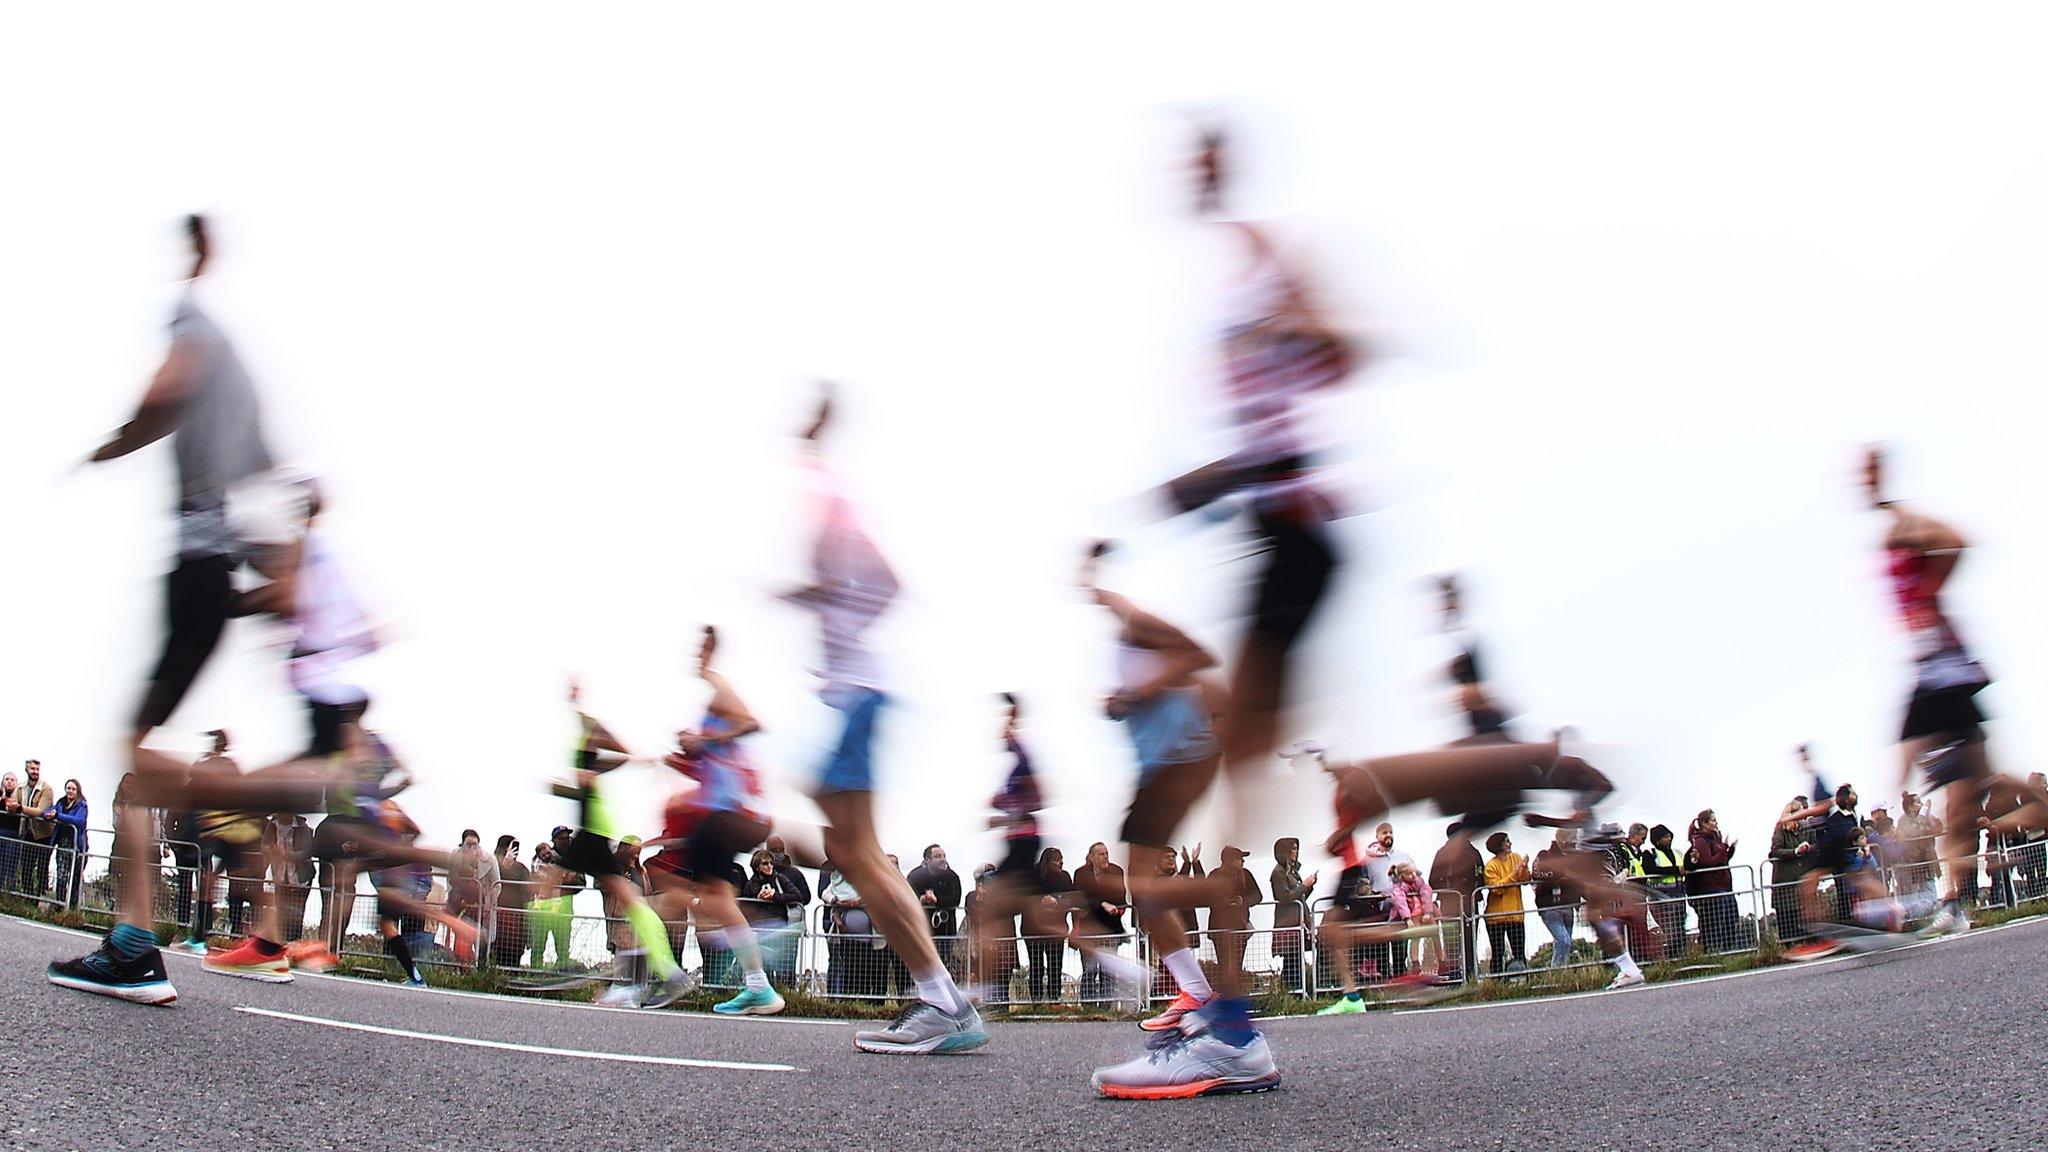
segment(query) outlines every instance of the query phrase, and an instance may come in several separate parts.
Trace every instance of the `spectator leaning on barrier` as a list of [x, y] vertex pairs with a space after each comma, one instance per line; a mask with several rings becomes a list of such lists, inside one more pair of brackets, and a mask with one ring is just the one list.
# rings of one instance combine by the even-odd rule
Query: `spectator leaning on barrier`
[[55, 823], [46, 815], [55, 805], [55, 789], [41, 777], [41, 761], [29, 758], [24, 764], [24, 778], [18, 792], [23, 844], [21, 862], [21, 890], [33, 899], [42, 897], [49, 890], [49, 864]]
[[1521, 886], [1532, 879], [1526, 861], [1513, 851], [1509, 833], [1499, 830], [1487, 838], [1486, 847], [1490, 856], [1484, 869], [1486, 926], [1492, 957], [1491, 971], [1497, 975], [1525, 971], [1526, 931], [1523, 919], [1524, 907]]
[[813, 897], [813, 892], [802, 871], [794, 862], [786, 849], [786, 844], [781, 836], [770, 835], [765, 842], [766, 850], [771, 854], [777, 873], [787, 879], [799, 895], [797, 907], [808, 906]]
[[1937, 843], [1944, 830], [1943, 822], [1924, 809], [1922, 799], [1915, 793], [1907, 792], [1901, 796], [1901, 814], [1897, 821], [1898, 849], [1900, 875], [1897, 879], [1901, 897], [1920, 894], [1923, 890], [1932, 895], [1938, 880]]
[[[1115, 940], [1124, 936], [1124, 914], [1128, 907], [1126, 878], [1122, 869], [1111, 861], [1106, 843], [1098, 842], [1091, 845], [1082, 866], [1073, 872], [1078, 910], [1073, 929], [1078, 936], [1100, 940]], [[1083, 950], [1080, 998], [1086, 1003], [1098, 1003], [1110, 998], [1110, 978], [1094, 952]]]
[[48, 810], [54, 824], [52, 846], [59, 854], [58, 897], [65, 906], [75, 909], [79, 904], [85, 856], [89, 849], [87, 828], [88, 808], [80, 782], [75, 779], [65, 781], [63, 794]]
[[912, 869], [907, 879], [927, 920], [942, 962], [950, 968], [954, 965], [959, 933], [958, 912], [963, 897], [960, 876], [951, 868], [944, 847], [935, 843], [924, 848], [919, 865]]
[[1273, 924], [1275, 929], [1274, 950], [1282, 960], [1281, 979], [1283, 989], [1304, 990], [1302, 962], [1304, 949], [1303, 929], [1307, 902], [1313, 894], [1320, 875], [1311, 872], [1305, 879], [1301, 874], [1298, 837], [1285, 837], [1275, 841], [1273, 848], [1275, 864], [1269, 876], [1271, 895], [1274, 902]]
[[792, 921], [801, 917], [802, 897], [785, 873], [777, 867], [772, 852], [763, 846], [751, 854], [745, 885], [736, 886], [741, 909], [756, 937], [762, 956], [764, 970], [772, 983], [788, 988], [793, 981], [798, 930]]

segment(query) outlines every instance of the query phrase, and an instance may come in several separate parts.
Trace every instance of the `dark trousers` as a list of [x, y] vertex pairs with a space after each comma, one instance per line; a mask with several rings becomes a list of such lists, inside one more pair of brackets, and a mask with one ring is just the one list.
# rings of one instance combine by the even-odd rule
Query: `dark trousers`
[[20, 872], [20, 864], [23, 845], [18, 839], [11, 835], [0, 833], [0, 893], [13, 894], [16, 890]]
[[1060, 997], [1063, 982], [1062, 974], [1065, 946], [1064, 937], [1028, 937], [1027, 942], [1029, 961], [1029, 986], [1031, 1000], [1041, 1003], [1056, 1002]]
[[235, 562], [227, 556], [183, 557], [166, 579], [166, 639], [137, 716], [138, 728], [154, 728], [166, 722], [190, 688], [219, 641], [235, 599], [232, 578]]
[[1485, 921], [1491, 949], [1491, 971], [1495, 974], [1504, 974], [1510, 962], [1524, 960], [1526, 948], [1526, 927], [1521, 917]]
[[21, 850], [21, 891], [31, 899], [39, 899], [49, 891], [49, 869], [52, 846], [50, 840], [38, 840], [30, 838], [25, 841]]

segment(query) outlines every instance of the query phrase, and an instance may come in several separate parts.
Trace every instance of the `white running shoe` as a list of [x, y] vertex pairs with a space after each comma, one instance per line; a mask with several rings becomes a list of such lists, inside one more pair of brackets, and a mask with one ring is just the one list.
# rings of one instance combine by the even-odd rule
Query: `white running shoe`
[[1945, 934], [1966, 932], [1970, 930], [1971, 924], [1966, 912], [1961, 908], [1960, 902], [1951, 901], [1944, 904], [1938, 914], [1922, 931], [1923, 936], [1936, 936]]
[[863, 1052], [892, 1054], [930, 1054], [970, 1050], [987, 1044], [989, 1037], [977, 1012], [970, 1005], [957, 1012], [949, 1012], [919, 1000], [906, 1006], [893, 1023], [885, 1029], [859, 1031], [854, 1036], [855, 1047]]
[[1093, 1087], [1104, 1097], [1123, 1099], [1181, 1099], [1214, 1094], [1264, 1092], [1279, 1086], [1281, 1079], [1263, 1035], [1255, 1034], [1249, 1043], [1240, 1047], [1207, 1033], [1191, 1037], [1163, 1034], [1144, 1054], [1125, 1063], [1096, 1070], [1092, 1078]]
[[594, 1003], [600, 1006], [619, 1008], [635, 1008], [640, 1006], [646, 996], [647, 990], [645, 986], [634, 984], [621, 984], [612, 987], [595, 997]]
[[1617, 990], [1645, 984], [1645, 976], [1639, 971], [1624, 971], [1618, 973], [1608, 986], [1608, 990]]

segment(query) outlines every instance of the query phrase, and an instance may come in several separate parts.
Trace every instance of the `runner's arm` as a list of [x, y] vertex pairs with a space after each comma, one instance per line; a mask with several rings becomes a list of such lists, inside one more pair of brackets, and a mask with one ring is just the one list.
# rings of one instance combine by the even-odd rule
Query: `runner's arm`
[[132, 418], [89, 458], [95, 463], [118, 458], [153, 443], [174, 431], [182, 418], [185, 406], [190, 399], [193, 379], [200, 365], [200, 353], [187, 340], [174, 340]]

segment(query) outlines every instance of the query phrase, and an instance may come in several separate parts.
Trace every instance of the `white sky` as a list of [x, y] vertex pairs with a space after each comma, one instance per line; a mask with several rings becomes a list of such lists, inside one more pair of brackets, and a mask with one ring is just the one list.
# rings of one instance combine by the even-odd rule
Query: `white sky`
[[[396, 642], [363, 668], [383, 728], [421, 776], [407, 807], [441, 841], [467, 825], [532, 841], [570, 812], [540, 790], [567, 744], [562, 674], [581, 669], [592, 707], [635, 743], [657, 744], [702, 703], [686, 657], [704, 620], [725, 630], [727, 671], [771, 729], [756, 742], [790, 813], [830, 723], [811, 691], [809, 622], [766, 598], [801, 571], [790, 432], [817, 375], [843, 381], [848, 401], [836, 453], [911, 591], [880, 633], [902, 690], [882, 743], [885, 843], [908, 861], [936, 838], [964, 865], [992, 855], [980, 807], [1002, 772], [989, 693], [1024, 693], [1068, 856], [1116, 830], [1132, 773], [1127, 749], [1092, 704], [1109, 679], [1103, 623], [1067, 591], [1080, 538], [1126, 528], [1124, 500], [1212, 449], [1203, 238], [1180, 212], [1180, 107], [1231, 109], [1248, 214], [1278, 220], [1339, 312], [1377, 334], [1385, 355], [1325, 411], [1352, 489], [1345, 582], [1310, 643], [1299, 729], [1348, 754], [1408, 750], [1459, 734], [1444, 705], [1422, 576], [1461, 567], [1501, 694], [1541, 724], [1570, 720], [1603, 745], [1627, 795], [1615, 815], [1673, 824], [1711, 803], [1754, 861], [1776, 805], [1799, 786], [1786, 749], [1810, 738], [1830, 771], [1887, 800], [1905, 666], [1850, 473], [1859, 442], [1896, 442], [1900, 492], [1957, 521], [1976, 543], [1951, 602], [1998, 683], [1983, 696], [2006, 767], [2040, 767], [2044, 686], [2038, 431], [2048, 163], [2037, 122], [2048, 97], [2032, 10], [1716, 5], [1709, 14], [1635, 6], [1397, 10], [1152, 8], [588, 10], [440, 7], [9, 12], [0, 31], [9, 260], [0, 366], [12, 404], [1, 429], [1, 751], [111, 795], [117, 735], [158, 643], [158, 577], [171, 556], [167, 451], [66, 474], [129, 409], [162, 352], [183, 212], [214, 213], [220, 254], [204, 294], [263, 388], [276, 444], [330, 478], [332, 532]], [[1227, 534], [1173, 524], [1140, 532], [1117, 582], [1227, 648], [1245, 571]], [[238, 626], [164, 741], [226, 725], [255, 762], [302, 741], [274, 634]], [[1320, 782], [1300, 781], [1295, 818], [1243, 833], [1258, 855], [1282, 831], [1319, 841], [1329, 818]], [[1435, 849], [1439, 819], [1396, 821], [1418, 856]]]

